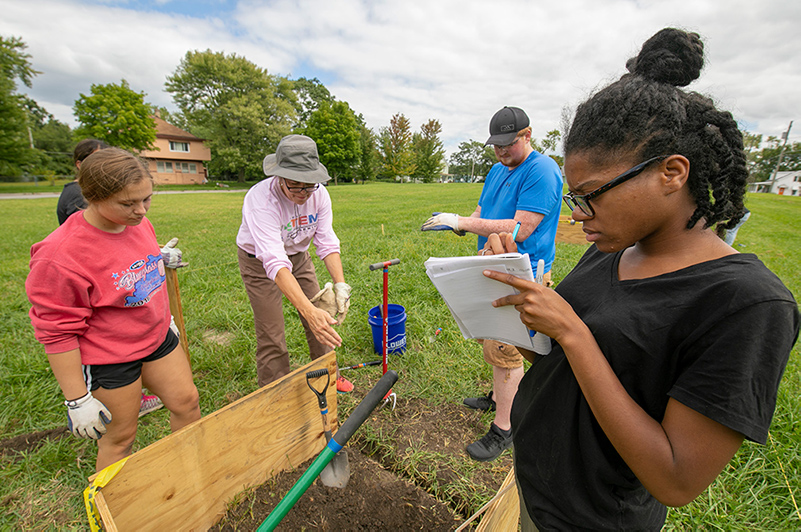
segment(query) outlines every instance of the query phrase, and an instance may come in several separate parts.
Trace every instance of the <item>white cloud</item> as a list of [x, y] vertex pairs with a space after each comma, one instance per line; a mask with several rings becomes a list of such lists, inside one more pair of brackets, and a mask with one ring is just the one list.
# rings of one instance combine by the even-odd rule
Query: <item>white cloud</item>
[[[466, 139], [485, 140], [490, 116], [503, 105], [518, 105], [529, 113], [536, 138], [559, 126], [563, 106], [574, 106], [594, 89], [622, 75], [626, 61], [651, 34], [668, 25], [700, 32], [706, 42], [707, 66], [700, 80], [689, 88], [710, 94], [748, 128], [766, 135], [780, 135], [791, 119], [801, 119], [801, 64], [795, 58], [801, 39], [796, 27], [801, 17], [801, 3], [778, 0], [673, 0], [564, 0], [549, 3], [509, 0], [490, 2], [470, 0], [407, 0], [403, 2], [346, 0], [244, 0], [215, 5], [197, 1], [194, 14], [171, 14], [179, 5], [162, 0], [143, 8], [136, 2], [108, 2], [96, 4], [66, 0], [0, 0], [3, 13], [0, 28], [2, 36], [19, 36], [28, 44], [34, 67], [44, 73], [35, 78], [31, 96], [61, 120], [74, 125], [71, 109], [74, 101], [94, 83], [117, 83], [124, 77], [136, 91], [145, 91], [149, 102], [173, 109], [170, 95], [163, 91], [164, 82], [188, 51], [210, 49], [243, 56], [272, 73], [289, 76], [317, 75], [338, 99], [344, 100], [376, 130], [388, 124], [392, 115], [403, 112], [416, 128], [433, 117], [443, 124], [443, 138], [449, 151]], [[790, 139], [801, 139], [801, 123]]]

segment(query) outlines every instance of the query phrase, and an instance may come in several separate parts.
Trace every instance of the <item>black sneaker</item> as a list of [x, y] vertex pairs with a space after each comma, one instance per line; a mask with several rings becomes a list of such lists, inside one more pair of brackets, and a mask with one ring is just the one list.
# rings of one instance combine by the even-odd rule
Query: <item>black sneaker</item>
[[512, 430], [504, 431], [492, 422], [490, 429], [487, 434], [475, 442], [470, 444], [466, 448], [467, 453], [475, 460], [484, 462], [491, 461], [499, 457], [504, 451], [512, 446]]
[[496, 411], [496, 404], [492, 397], [492, 390], [485, 396], [470, 398], [466, 398], [462, 401], [467, 407], [478, 410], [489, 411]]

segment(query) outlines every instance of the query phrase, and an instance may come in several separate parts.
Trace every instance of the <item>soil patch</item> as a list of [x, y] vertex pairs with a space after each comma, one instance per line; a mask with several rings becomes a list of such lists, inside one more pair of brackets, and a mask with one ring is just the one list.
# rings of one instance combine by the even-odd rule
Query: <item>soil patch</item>
[[11, 458], [19, 457], [20, 453], [33, 451], [49, 440], [57, 440], [70, 435], [66, 427], [61, 427], [38, 432], [20, 435], [15, 437], [0, 441], [0, 456]]
[[587, 244], [586, 235], [582, 230], [583, 224], [579, 222], [571, 223], [573, 219], [569, 216], [561, 216], [559, 222], [557, 229], [556, 242], [579, 244]]
[[[421, 399], [407, 399], [400, 397], [395, 409], [384, 408], [375, 411], [346, 446], [351, 470], [350, 481], [344, 489], [327, 488], [317, 479], [286, 516], [276, 530], [454, 530], [496, 493], [511, 466], [511, 452], [505, 452], [498, 460], [488, 463], [477, 463], [466, 456], [464, 446], [485, 434], [488, 424], [480, 413], [455, 404], [435, 405]], [[254, 530], [259, 526], [307, 468], [311, 460], [295, 471], [282, 473], [264, 484], [237, 496], [236, 501], [213, 531]]]
[[[292, 508], [277, 527], [276, 531], [322, 530], [372, 531], [377, 530], [454, 530], [462, 520], [447, 506], [413, 484], [400, 478], [386, 470], [376, 462], [355, 449], [348, 449], [348, 457], [351, 473], [349, 483], [343, 488], [330, 488], [323, 485], [318, 478]], [[210, 530], [221, 531], [235, 531], [256, 530], [313, 461], [309, 460], [295, 471], [282, 473], [247, 494], [247, 498], [229, 510], [221, 522]]]

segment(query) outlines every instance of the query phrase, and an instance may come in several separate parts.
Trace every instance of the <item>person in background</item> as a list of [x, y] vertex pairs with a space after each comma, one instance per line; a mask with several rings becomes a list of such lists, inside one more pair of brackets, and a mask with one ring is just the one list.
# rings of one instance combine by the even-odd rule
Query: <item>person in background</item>
[[[560, 167], [553, 159], [535, 151], [531, 144], [531, 129], [528, 116], [521, 108], [505, 107], [493, 115], [489, 126], [490, 136], [485, 144], [492, 144], [498, 161], [488, 173], [475, 211], [468, 218], [451, 213], [435, 214], [423, 224], [422, 230], [451, 230], [460, 235], [470, 232], [478, 235], [478, 250], [483, 249], [490, 233], [513, 232], [518, 224], [516, 239], [521, 253], [528, 253], [534, 270], [539, 259], [545, 261], [544, 282], [551, 285], [551, 270], [555, 257], [555, 241], [561, 205], [560, 199], [563, 184]], [[465, 399], [463, 404], [474, 409], [495, 411], [494, 419], [487, 434], [466, 447], [467, 453], [474, 459], [481, 461], [492, 461], [512, 445], [510, 413], [513, 399], [524, 372], [524, 359], [516, 347], [493, 340], [482, 340], [484, 360], [493, 367], [493, 388], [486, 396]]]
[[[73, 158], [76, 169], [76, 179], [64, 185], [57, 204], [57, 217], [60, 225], [64, 224], [68, 217], [74, 213], [85, 209], [87, 205], [78, 183], [77, 174], [84, 159], [98, 150], [108, 148], [108, 144], [101, 140], [89, 138], [79, 141], [76, 145], [73, 152]], [[183, 266], [181, 250], [175, 247], [178, 239], [172, 239], [161, 251], [166, 264], [174, 268]], [[148, 394], [142, 389], [139, 417], [143, 416], [164, 407], [158, 396]]]
[[[514, 287], [520, 292], [494, 301], [493, 306], [514, 305], [525, 325], [554, 339], [547, 357], [524, 351], [532, 364], [521, 382], [512, 410], [515, 472], [520, 493], [522, 530], [661, 530], [669, 507], [686, 505], [706, 490], [738, 451], [744, 439], [765, 444], [776, 403], [778, 386], [799, 331], [799, 309], [790, 291], [755, 255], [738, 253], [716, 235], [715, 226], [727, 229], [741, 219], [748, 172], [741, 131], [730, 113], [718, 110], [709, 97], [680, 89], [699, 77], [705, 59], [699, 35], [668, 27], [656, 33], [626, 65], [629, 72], [579, 105], [565, 141], [565, 175], [570, 190], [564, 199], [592, 245], [555, 290], [496, 271], [484, 275]], [[516, 249], [508, 234], [490, 236], [487, 250], [496, 254]]]
[[[311, 138], [300, 135], [288, 135], [280, 141], [275, 154], [267, 155], [263, 162], [264, 174], [269, 177], [251, 187], [244, 199], [242, 221], [236, 240], [240, 273], [253, 310], [257, 344], [256, 354], [258, 386], [262, 387], [290, 372], [289, 354], [286, 343], [282, 305], [284, 295], [297, 310], [304, 328], [311, 358], [316, 359], [341, 344], [341, 338], [331, 325], [343, 323], [349, 307], [351, 288], [345, 281], [340, 254], [340, 242], [334, 231], [331, 201], [327, 189], [319, 185], [331, 179], [326, 169], [319, 161], [316, 143]], [[312, 241], [333, 282], [337, 319], [310, 300], [321, 298], [315, 268], [308, 250]], [[353, 383], [338, 375], [336, 381], [338, 393], [352, 392]]]
[[73, 158], [76, 169], [76, 179], [64, 185], [63, 189], [58, 200], [56, 212], [59, 224], [62, 225], [70, 215], [80, 210], [85, 209], [87, 205], [84, 199], [77, 181], [77, 173], [83, 160], [91, 154], [100, 149], [104, 149], [110, 147], [105, 142], [95, 139], [84, 139], [77, 143], [73, 152]]
[[199, 399], [187, 358], [171, 326], [169, 301], [165, 283], [165, 265], [151, 224], [145, 216], [151, 204], [153, 179], [143, 163], [128, 152], [115, 148], [106, 148], [89, 155], [81, 164], [78, 181], [87, 204], [86, 209], [74, 215], [42, 241], [32, 246], [30, 272], [26, 281], [26, 292], [32, 305], [30, 315], [37, 339], [44, 345], [50, 365], [65, 398], [69, 428], [76, 436], [98, 440], [97, 471], [131, 454], [138, 423], [141, 392], [143, 385], [156, 394], [170, 412], [170, 428], [175, 431], [200, 418]]

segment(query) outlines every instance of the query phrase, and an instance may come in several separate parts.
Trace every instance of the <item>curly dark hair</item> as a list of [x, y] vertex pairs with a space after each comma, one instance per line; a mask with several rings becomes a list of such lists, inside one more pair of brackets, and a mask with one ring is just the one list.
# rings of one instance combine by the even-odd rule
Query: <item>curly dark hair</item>
[[716, 224], [719, 232], [734, 226], [745, 213], [743, 202], [748, 174], [742, 134], [730, 112], [717, 110], [712, 99], [697, 93], [680, 89], [698, 78], [704, 65], [703, 44], [699, 34], [666, 27], [644, 43], [639, 54], [627, 62], [628, 73], [592, 96], [578, 107], [565, 141], [565, 156], [578, 152], [590, 152], [601, 159], [628, 154], [642, 161], [658, 155], [680, 154], [690, 160], [689, 189], [696, 203], [696, 209], [688, 221], [687, 228], [692, 228], [703, 217], [706, 228]]

